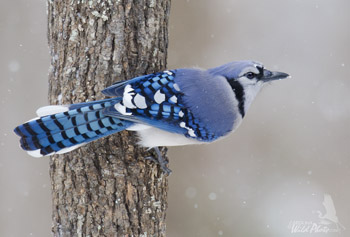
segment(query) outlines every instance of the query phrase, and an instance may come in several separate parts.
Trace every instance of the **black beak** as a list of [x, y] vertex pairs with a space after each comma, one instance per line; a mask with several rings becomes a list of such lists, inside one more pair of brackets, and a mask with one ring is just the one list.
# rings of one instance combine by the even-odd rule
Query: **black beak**
[[263, 76], [261, 78], [262, 81], [267, 82], [275, 80], [279, 80], [284, 79], [290, 77], [290, 75], [286, 73], [280, 72], [272, 72], [268, 70], [264, 69]]

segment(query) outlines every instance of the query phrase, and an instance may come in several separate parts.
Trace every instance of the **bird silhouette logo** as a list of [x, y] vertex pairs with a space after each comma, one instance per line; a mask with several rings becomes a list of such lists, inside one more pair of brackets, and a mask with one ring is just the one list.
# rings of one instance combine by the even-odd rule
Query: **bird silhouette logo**
[[334, 225], [336, 226], [336, 230], [341, 231], [341, 230], [345, 230], [345, 227], [340, 223], [338, 218], [336, 214], [336, 210], [334, 204], [334, 203], [330, 194], [325, 193], [324, 195], [324, 199], [323, 203], [322, 203], [325, 209], [325, 213], [321, 213], [321, 211], [315, 211], [318, 215], [318, 216], [320, 223], [320, 224], [330, 226], [330, 225]]

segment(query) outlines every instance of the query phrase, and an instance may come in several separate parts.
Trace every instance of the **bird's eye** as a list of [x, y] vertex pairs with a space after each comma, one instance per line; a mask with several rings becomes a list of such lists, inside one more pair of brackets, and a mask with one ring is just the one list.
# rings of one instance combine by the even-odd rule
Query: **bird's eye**
[[252, 72], [248, 72], [246, 75], [247, 78], [249, 79], [253, 79], [255, 76], [256, 75]]

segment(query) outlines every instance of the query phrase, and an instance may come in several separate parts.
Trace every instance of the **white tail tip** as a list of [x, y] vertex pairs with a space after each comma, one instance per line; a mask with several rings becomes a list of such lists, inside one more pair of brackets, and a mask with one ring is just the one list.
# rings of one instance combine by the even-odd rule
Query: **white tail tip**
[[36, 112], [39, 117], [41, 117], [58, 113], [65, 112], [69, 110], [69, 106], [67, 105], [48, 105], [50, 106], [45, 106], [38, 109]]

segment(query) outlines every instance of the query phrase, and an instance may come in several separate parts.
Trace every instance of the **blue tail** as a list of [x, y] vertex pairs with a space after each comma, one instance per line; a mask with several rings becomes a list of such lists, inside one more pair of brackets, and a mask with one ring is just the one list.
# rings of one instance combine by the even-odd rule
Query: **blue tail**
[[[18, 126], [14, 129], [15, 133], [21, 137], [20, 142], [23, 149], [27, 151], [30, 155], [38, 157], [58, 153], [64, 153], [75, 149], [87, 143], [102, 137], [124, 130], [133, 124], [132, 122], [104, 115], [103, 112], [104, 109], [112, 106], [120, 100], [120, 99], [115, 98], [87, 103], [75, 104], [65, 108], [68, 111], [43, 116]], [[58, 107], [62, 111], [65, 107], [59, 106]]]

